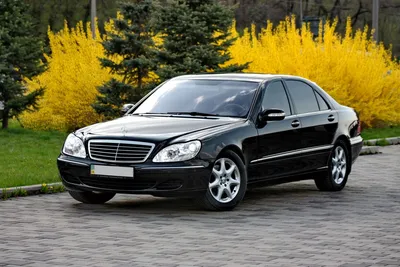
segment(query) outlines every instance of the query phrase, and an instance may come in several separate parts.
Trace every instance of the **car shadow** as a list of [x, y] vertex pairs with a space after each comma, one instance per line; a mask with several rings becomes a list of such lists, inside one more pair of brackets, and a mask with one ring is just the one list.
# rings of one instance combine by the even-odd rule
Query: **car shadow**
[[[251, 189], [247, 191], [244, 199], [237, 208], [231, 212], [242, 211], [264, 211], [273, 212], [280, 209], [291, 209], [296, 210], [304, 208], [305, 204], [312, 205], [314, 201], [317, 206], [322, 205], [327, 195], [333, 193], [323, 193], [318, 191], [315, 187], [313, 183], [308, 183], [302, 182], [280, 185]], [[115, 213], [119, 211], [133, 211], [136, 213], [143, 213], [165, 215], [169, 216], [182, 214], [188, 212], [192, 214], [205, 212], [203, 208], [193, 199], [183, 198], [166, 198], [147, 196], [121, 195], [103, 205], [98, 205], [74, 204], [75, 208], [80, 210], [95, 211], [100, 211], [106, 213]]]

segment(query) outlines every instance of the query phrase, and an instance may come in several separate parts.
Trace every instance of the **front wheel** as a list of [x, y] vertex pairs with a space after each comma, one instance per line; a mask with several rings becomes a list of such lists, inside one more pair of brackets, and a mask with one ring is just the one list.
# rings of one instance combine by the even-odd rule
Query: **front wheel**
[[247, 175], [245, 166], [240, 157], [235, 153], [231, 151], [226, 151], [215, 161], [210, 179], [209, 181], [208, 188], [204, 196], [199, 199], [200, 203], [208, 210], [219, 210], [217, 211], [231, 210], [238, 205], [243, 198], [245, 194], [247, 186]]
[[76, 200], [83, 203], [90, 204], [103, 204], [112, 199], [116, 194], [114, 193], [100, 193], [85, 191], [86, 192], [68, 191], [71, 196]]
[[315, 183], [318, 189], [322, 191], [339, 191], [343, 189], [346, 185], [351, 166], [351, 162], [349, 159], [349, 153], [346, 144], [342, 141], [338, 141], [332, 150], [328, 164], [328, 173], [323, 176], [315, 178]]

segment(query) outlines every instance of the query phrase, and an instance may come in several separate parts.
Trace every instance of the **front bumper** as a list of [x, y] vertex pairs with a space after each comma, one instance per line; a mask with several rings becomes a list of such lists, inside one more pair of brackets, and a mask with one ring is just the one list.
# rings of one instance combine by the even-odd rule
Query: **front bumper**
[[[62, 182], [67, 189], [73, 191], [92, 191], [122, 193], [137, 194], [149, 194], [159, 196], [190, 196], [196, 193], [204, 193], [208, 187], [208, 183], [212, 170], [211, 165], [204, 161], [195, 160], [183, 163], [157, 164], [152, 163], [134, 164], [114, 164], [95, 161], [88, 159], [79, 159], [61, 154], [58, 159], [57, 163]], [[101, 165], [134, 167], [134, 178], [103, 177], [90, 174], [90, 165]]]

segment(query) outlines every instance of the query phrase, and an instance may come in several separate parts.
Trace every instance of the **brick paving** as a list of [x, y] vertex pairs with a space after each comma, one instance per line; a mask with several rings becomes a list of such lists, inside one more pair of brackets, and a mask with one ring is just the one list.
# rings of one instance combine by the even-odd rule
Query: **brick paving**
[[357, 266], [400, 266], [400, 146], [383, 147], [383, 154], [359, 157], [344, 191], [336, 193], [325, 193], [317, 191], [312, 181], [308, 181], [263, 188], [248, 192], [244, 201], [235, 211], [222, 213], [204, 211], [193, 205], [190, 200], [156, 198], [145, 196], [120, 195], [105, 205], [95, 206], [80, 204], [74, 201], [67, 193], [26, 197], [0, 202], [0, 266], [163, 266]]

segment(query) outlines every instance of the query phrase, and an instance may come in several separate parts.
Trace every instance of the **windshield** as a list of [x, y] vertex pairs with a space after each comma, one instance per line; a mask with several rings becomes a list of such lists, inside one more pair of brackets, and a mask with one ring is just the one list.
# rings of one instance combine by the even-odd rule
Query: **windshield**
[[198, 115], [238, 117], [246, 117], [249, 111], [254, 96], [259, 84], [257, 82], [218, 80], [211, 80], [190, 79], [186, 80], [172, 80], [164, 84], [145, 100], [132, 114], [144, 114], [148, 113], [165, 114], [185, 114], [194, 116]]

